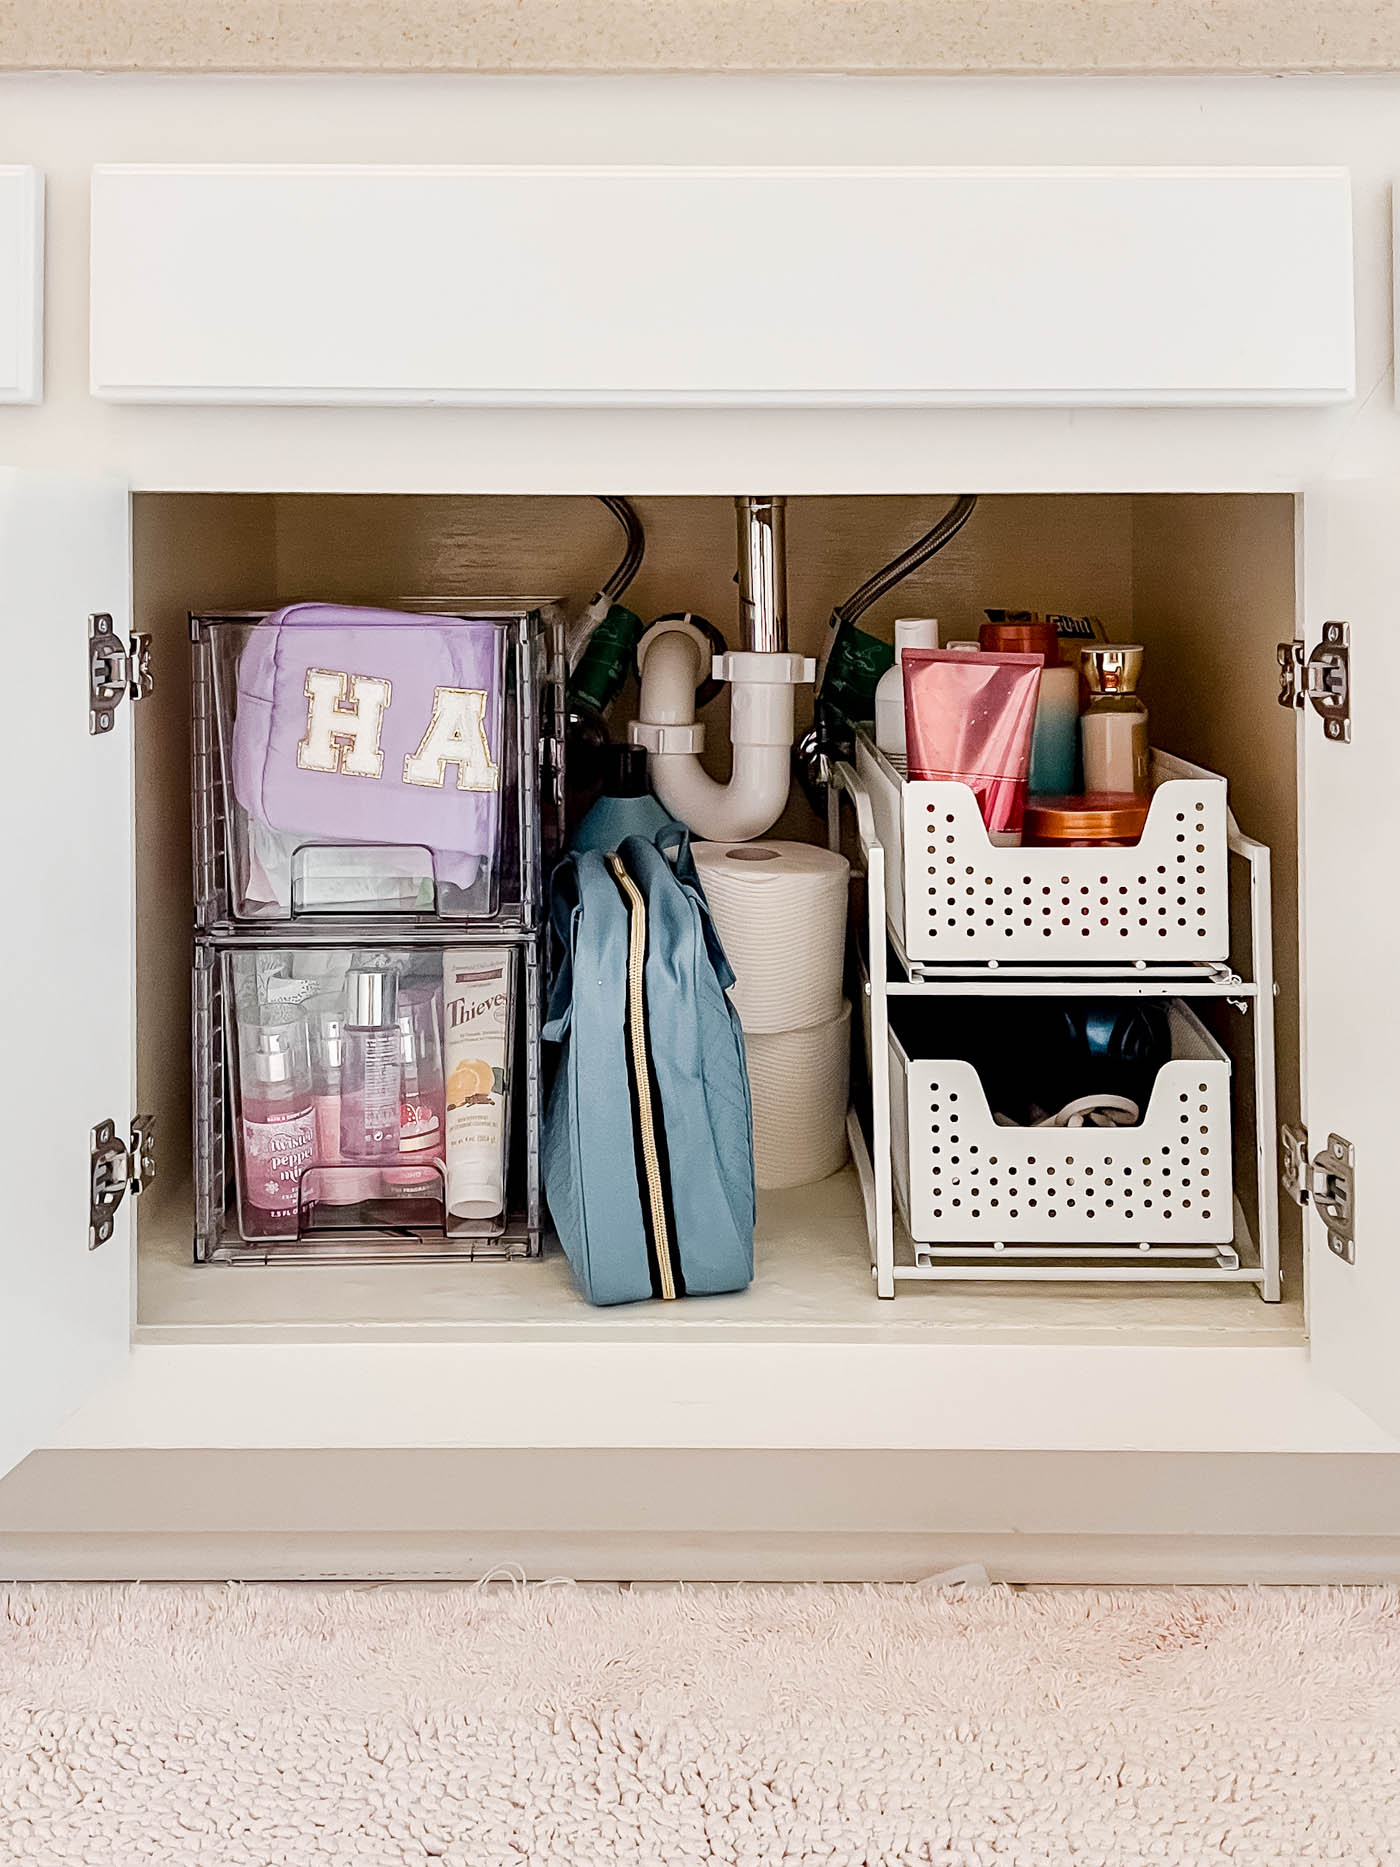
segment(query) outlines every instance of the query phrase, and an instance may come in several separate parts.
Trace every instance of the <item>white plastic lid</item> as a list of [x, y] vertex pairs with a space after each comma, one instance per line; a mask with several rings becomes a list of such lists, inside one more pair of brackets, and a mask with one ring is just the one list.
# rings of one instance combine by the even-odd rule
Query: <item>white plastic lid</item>
[[897, 653], [904, 648], [936, 648], [938, 644], [938, 618], [897, 618], [894, 625], [895, 635], [895, 648]]

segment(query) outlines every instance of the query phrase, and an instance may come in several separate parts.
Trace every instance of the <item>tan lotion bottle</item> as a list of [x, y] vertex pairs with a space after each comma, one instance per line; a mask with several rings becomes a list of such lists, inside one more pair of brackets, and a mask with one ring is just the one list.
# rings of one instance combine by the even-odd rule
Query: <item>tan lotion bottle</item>
[[447, 950], [444, 955], [443, 1042], [445, 1078], [445, 1153], [447, 1222], [495, 1219], [505, 1211], [506, 1105], [512, 1020], [515, 955], [513, 949], [480, 947]]

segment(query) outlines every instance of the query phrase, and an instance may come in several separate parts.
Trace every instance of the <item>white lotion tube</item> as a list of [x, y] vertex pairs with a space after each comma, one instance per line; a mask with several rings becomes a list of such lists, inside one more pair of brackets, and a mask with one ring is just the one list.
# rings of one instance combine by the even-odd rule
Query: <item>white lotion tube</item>
[[514, 987], [515, 949], [483, 946], [451, 949], [444, 953], [444, 1043], [446, 1200], [449, 1230], [452, 1220], [479, 1220], [497, 1218], [505, 1209], [506, 1120]]

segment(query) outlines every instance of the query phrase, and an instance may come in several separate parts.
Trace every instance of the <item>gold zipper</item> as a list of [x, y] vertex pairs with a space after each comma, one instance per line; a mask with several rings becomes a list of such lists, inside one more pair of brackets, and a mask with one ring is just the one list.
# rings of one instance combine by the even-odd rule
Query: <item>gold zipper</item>
[[665, 1205], [665, 1190], [654, 1124], [650, 1069], [648, 1064], [644, 978], [647, 926], [645, 900], [616, 852], [608, 855], [607, 862], [629, 905], [629, 949], [627, 975], [627, 1013], [629, 1046], [637, 1091], [640, 1137], [661, 1289], [662, 1300], [674, 1300], [677, 1293]]

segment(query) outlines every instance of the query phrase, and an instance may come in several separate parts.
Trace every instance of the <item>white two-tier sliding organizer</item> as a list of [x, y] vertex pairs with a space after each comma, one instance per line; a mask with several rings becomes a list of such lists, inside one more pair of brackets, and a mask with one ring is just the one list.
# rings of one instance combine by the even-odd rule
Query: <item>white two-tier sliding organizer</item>
[[[1225, 779], [1157, 752], [1151, 806], [1140, 842], [1125, 847], [1003, 848], [990, 843], [971, 790], [959, 784], [912, 781], [861, 732], [854, 760], [834, 766], [829, 797], [829, 840], [841, 845], [843, 797], [849, 805], [865, 887], [864, 948], [853, 955], [862, 999], [868, 1086], [848, 1115], [849, 1138], [864, 1196], [877, 1295], [891, 1298], [901, 1280], [1250, 1281], [1269, 1302], [1280, 1298], [1269, 849], [1242, 834], [1229, 811]], [[976, 1068], [960, 1059], [910, 1055], [891, 1016], [891, 1000], [1013, 998], [1165, 998], [1172, 1044], [1140, 1123], [1130, 1127], [1039, 1128], [998, 1126]], [[1234, 1188], [1231, 1060], [1192, 1006], [1222, 999], [1251, 1020], [1252, 1097], [1237, 1099], [1254, 1131], [1249, 1210]], [[1238, 932], [1247, 957], [1232, 945], [1232, 877], [1244, 884]]]

